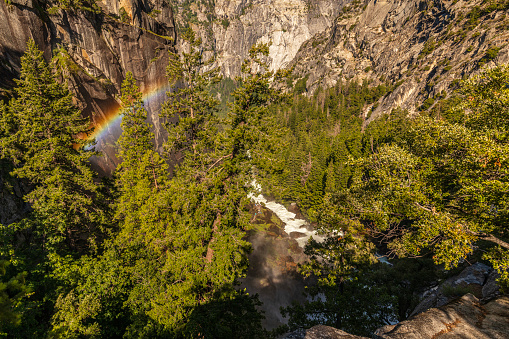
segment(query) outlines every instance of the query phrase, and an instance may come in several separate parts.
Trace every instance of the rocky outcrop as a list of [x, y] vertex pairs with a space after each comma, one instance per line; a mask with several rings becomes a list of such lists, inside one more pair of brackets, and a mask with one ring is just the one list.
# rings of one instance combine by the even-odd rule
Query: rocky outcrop
[[396, 84], [394, 89], [374, 106], [366, 109], [364, 116], [369, 121], [396, 107], [402, 107], [412, 113], [418, 111], [425, 100], [428, 107], [455, 88], [459, 80], [476, 72], [484, 65], [488, 66], [509, 61], [509, 29], [509, 19], [504, 8], [494, 9], [481, 0], [469, 1], [433, 0], [388, 1], [370, 0], [363, 3], [351, 3], [328, 30], [318, 34], [303, 45], [292, 64], [295, 68], [295, 74], [301, 77], [308, 75], [307, 85], [308, 93], [312, 93], [318, 86], [329, 87], [341, 80], [357, 79], [370, 81], [374, 85], [382, 83]]
[[400, 339], [457, 338], [487, 339], [492, 338], [509, 338], [509, 297], [506, 296], [500, 297], [485, 304], [481, 304], [477, 298], [471, 294], [467, 294], [461, 298], [456, 300], [445, 306], [431, 309], [399, 324], [386, 326], [376, 331], [374, 338], [381, 339]]
[[[378, 339], [424, 339], [447, 338], [467, 338], [478, 339], [509, 338], [509, 296], [502, 296], [483, 305], [473, 294], [468, 294], [444, 306], [434, 308], [395, 325], [387, 325], [377, 330], [371, 338]], [[349, 339], [366, 338], [349, 334], [345, 332], [328, 326], [319, 325], [307, 330], [298, 331], [289, 334], [284, 338], [293, 339]]]
[[481, 263], [476, 263], [467, 267], [458, 275], [445, 280], [440, 285], [433, 288], [425, 293], [422, 300], [413, 311], [411, 316], [421, 313], [433, 307], [439, 307], [445, 305], [455, 298], [468, 292], [481, 299], [490, 299], [500, 294], [496, 280], [498, 273], [488, 266]]
[[366, 337], [362, 337], [350, 334], [341, 330], [331, 327], [323, 325], [318, 325], [306, 330], [300, 330], [289, 334], [284, 337], [286, 339], [367, 339]]

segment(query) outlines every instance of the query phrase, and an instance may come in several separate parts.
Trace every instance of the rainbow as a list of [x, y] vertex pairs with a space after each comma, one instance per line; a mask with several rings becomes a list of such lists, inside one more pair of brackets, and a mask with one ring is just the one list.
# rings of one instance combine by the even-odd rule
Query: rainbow
[[[117, 105], [115, 109], [106, 112], [105, 116], [102, 120], [94, 122], [94, 131], [86, 137], [89, 140], [94, 140], [98, 141], [105, 137], [113, 127], [119, 127], [122, 120], [123, 115], [121, 113], [121, 106]], [[143, 95], [142, 99], [145, 106], [155, 99], [159, 99], [162, 95], [166, 96], [166, 92], [171, 88], [167, 81], [162, 84], [152, 86], [142, 91]]]

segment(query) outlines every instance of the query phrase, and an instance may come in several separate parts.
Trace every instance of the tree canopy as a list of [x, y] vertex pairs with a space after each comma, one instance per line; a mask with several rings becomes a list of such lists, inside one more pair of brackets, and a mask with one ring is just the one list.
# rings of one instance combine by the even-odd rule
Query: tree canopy
[[[120, 162], [111, 179], [100, 179], [90, 166], [90, 157], [95, 154], [91, 125], [74, 103], [63, 72], [46, 61], [33, 40], [29, 41], [13, 97], [8, 103], [0, 102], [0, 175], [10, 171], [8, 180], [0, 181], [3, 191], [12, 190], [9, 181], [18, 180], [25, 190], [26, 214], [7, 225], [0, 225], [0, 335], [16, 337], [237, 338], [264, 338], [274, 334], [263, 329], [259, 298], [238, 287], [246, 273], [251, 246], [246, 235], [252, 229], [248, 195], [253, 191], [253, 179], [278, 200], [298, 203], [324, 241], [309, 240], [305, 250], [308, 260], [298, 267], [307, 285], [305, 301], [283, 309], [290, 329], [326, 324], [367, 336], [378, 326], [406, 318], [417, 301], [414, 296], [437, 277], [431, 260], [449, 270], [472, 258], [488, 261], [500, 272], [502, 285], [509, 285], [509, 194], [509, 117], [509, 66], [488, 69], [464, 82], [459, 94], [444, 111], [410, 117], [401, 109], [367, 124], [370, 112], [363, 111], [398, 86], [350, 81], [304, 96], [307, 77], [297, 80], [294, 90], [289, 71], [269, 71], [267, 43], [253, 46], [232, 91], [226, 119], [218, 116], [219, 101], [209, 93], [220, 80], [218, 69], [213, 67], [213, 59], [204, 60], [199, 40], [190, 29], [182, 35], [184, 50], [170, 54], [167, 76], [172, 87], [160, 114], [168, 136], [161, 155], [154, 148], [154, 136], [134, 74], [127, 72], [121, 87], [122, 134], [117, 143]], [[398, 258], [391, 267], [376, 262], [380, 252]], [[67, 3], [83, 6], [82, 0]]]

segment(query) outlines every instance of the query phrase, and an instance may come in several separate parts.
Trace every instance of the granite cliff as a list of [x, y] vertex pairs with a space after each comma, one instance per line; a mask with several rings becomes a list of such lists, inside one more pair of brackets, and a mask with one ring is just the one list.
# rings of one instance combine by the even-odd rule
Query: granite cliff
[[[419, 339], [442, 338], [468, 338], [477, 339], [508, 338], [509, 324], [507, 320], [509, 315], [509, 300], [507, 296], [500, 297], [484, 304], [480, 303], [478, 299], [470, 293], [445, 306], [431, 309], [399, 324], [386, 326], [376, 331], [372, 338], [377, 339]], [[368, 339], [364, 337], [356, 336], [328, 326], [318, 325], [310, 329], [292, 333], [286, 336], [284, 339]]]
[[[175, 49], [176, 32], [171, 8], [164, 0], [146, 1], [128, 1], [106, 0], [98, 3], [96, 8], [62, 7], [58, 1], [51, 2], [32, 0], [0, 1], [0, 94], [8, 96], [20, 69], [20, 58], [26, 48], [26, 43], [29, 38], [33, 38], [48, 60], [54, 55], [59, 54], [59, 62], [65, 65], [67, 81], [84, 115], [88, 116], [96, 124], [106, 124], [109, 116], [119, 108], [118, 98], [121, 83], [127, 70], [133, 72], [143, 92], [147, 93], [154, 89], [166, 87], [165, 70], [168, 58], [168, 51]], [[22, 200], [23, 194], [27, 192], [26, 185], [2, 175], [0, 182], [0, 222], [9, 223], [18, 220], [28, 208]], [[103, 150], [104, 156], [96, 162], [100, 171], [107, 173], [118, 163], [113, 147], [108, 146], [114, 142], [116, 130], [112, 135], [98, 141], [98, 146]], [[163, 132], [158, 115], [158, 107], [164, 96], [164, 92], [159, 97], [146, 103], [159, 147]]]
[[199, 32], [205, 44], [205, 52], [217, 57], [216, 66], [220, 66], [225, 77], [233, 78], [239, 75], [242, 62], [246, 57], [249, 49], [253, 44], [260, 42], [271, 43], [269, 61], [272, 69], [278, 69], [286, 66], [292, 61], [302, 44], [318, 33], [322, 32], [331, 26], [341, 9], [349, 0], [330, 1], [324, 0], [313, 0], [309, 1], [299, 0], [221, 0], [213, 2], [173, 1], [177, 25], [182, 27], [191, 26], [194, 30]]
[[392, 1], [369, 0], [361, 3], [355, 1], [347, 5], [331, 27], [304, 43], [291, 64], [296, 77], [307, 77], [307, 93], [313, 93], [316, 88], [333, 86], [339, 81], [354, 79], [371, 81], [373, 85], [385, 83], [393, 86], [393, 91], [365, 110], [364, 117], [369, 121], [397, 107], [407, 109], [410, 113], [429, 108], [447, 96], [458, 84], [459, 80], [477, 72], [483, 66], [491, 66], [509, 61], [509, 18], [507, 14], [507, 3], [495, 2], [499, 7], [485, 1], [442, 0], [426, 1], [422, 0]]
[[[173, 50], [176, 38], [172, 10], [165, 1], [157, 0], [152, 2], [107, 0], [96, 3], [96, 8], [80, 7], [61, 7], [59, 2], [39, 2], [35, 0], [16, 0], [9, 2], [0, 2], [0, 75], [0, 87], [7, 89], [13, 85], [13, 80], [18, 74], [20, 57], [26, 48], [26, 41], [33, 37], [48, 59], [59, 51], [68, 72], [66, 79], [84, 113], [96, 124], [104, 123], [108, 116], [119, 107], [117, 99], [122, 81], [126, 72], [131, 71], [139, 82], [141, 90], [146, 93], [155, 88], [163, 87], [166, 82], [165, 73], [169, 50]], [[162, 132], [156, 109], [152, 109], [151, 121], [155, 126], [156, 138], [160, 139]], [[111, 152], [106, 152], [105, 167], [118, 161]], [[156, 7], [158, 14], [153, 14]], [[153, 102], [154, 108], [159, 103]]]

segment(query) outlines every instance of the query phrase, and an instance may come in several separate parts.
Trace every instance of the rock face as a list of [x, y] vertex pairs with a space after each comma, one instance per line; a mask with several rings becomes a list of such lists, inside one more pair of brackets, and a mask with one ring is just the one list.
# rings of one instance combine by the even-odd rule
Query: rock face
[[243, 7], [241, 1], [220, 0], [216, 2], [215, 11], [218, 18], [228, 19], [229, 24], [226, 28], [222, 25], [214, 25], [213, 30], [216, 43], [216, 51], [220, 55], [219, 64], [223, 69], [224, 75], [232, 77], [240, 74], [240, 66], [252, 44], [259, 42], [272, 42], [269, 49], [269, 61], [272, 69], [277, 69], [287, 66], [294, 58], [302, 44], [316, 34], [331, 26], [346, 0], [333, 1], [315, 0], [311, 1], [295, 0], [269, 0], [247, 1]]
[[[63, 46], [75, 64], [89, 75], [100, 82], [112, 83], [114, 92], [118, 90], [126, 71], [131, 71], [140, 82], [141, 91], [146, 91], [149, 86], [165, 81], [165, 69], [167, 62], [164, 53], [174, 45], [176, 34], [174, 27], [172, 10], [165, 1], [155, 0], [151, 2], [134, 0], [130, 1], [104, 0], [98, 3], [102, 8], [101, 13], [80, 9], [60, 9], [50, 2], [38, 2], [34, 0], [29, 2], [12, 1], [12, 4], [1, 3], [0, 8], [4, 19], [0, 23], [0, 57], [2, 74], [11, 74], [10, 78], [2, 78], [0, 86], [6, 87], [19, 70], [19, 59], [26, 47], [26, 41], [31, 37], [35, 39], [40, 48], [46, 52], [46, 57], [50, 58], [52, 50]], [[129, 18], [123, 21], [119, 19], [119, 8], [130, 10]], [[148, 15], [157, 7], [157, 15]]]
[[[171, 7], [163, 0], [140, 1], [136, 0], [104, 0], [98, 3], [103, 10], [77, 9], [60, 9], [57, 1], [13, 0], [8, 2], [0, 0], [0, 95], [8, 95], [20, 70], [20, 59], [26, 48], [26, 41], [33, 37], [48, 61], [58, 50], [60, 63], [66, 65], [65, 77], [85, 116], [89, 116], [97, 126], [104, 127], [111, 116], [119, 110], [118, 98], [122, 81], [127, 71], [132, 71], [143, 93], [151, 93], [166, 86], [165, 70], [168, 62], [168, 51], [174, 50], [176, 35]], [[28, 209], [22, 198], [27, 191], [26, 187], [4, 173], [0, 178], [0, 223], [7, 224], [19, 220]], [[104, 156], [94, 161], [100, 172], [107, 173], [119, 162], [112, 146], [120, 130], [111, 130], [110, 136], [98, 139], [98, 148], [102, 149]], [[160, 102], [165, 97], [164, 91], [158, 96], [154, 96], [146, 102], [150, 121], [154, 126], [157, 147], [160, 147], [163, 134], [158, 112]], [[123, 11], [128, 15], [122, 20], [118, 19]]]
[[467, 294], [461, 298], [443, 307], [431, 309], [408, 320], [395, 325], [386, 326], [380, 329], [375, 333], [374, 338], [381, 339], [401, 339], [448, 338], [470, 338], [474, 339], [505, 338], [509, 338], [509, 297], [505, 296], [491, 301], [486, 304], [482, 305], [476, 297], [471, 294]]
[[318, 325], [306, 330], [302, 330], [294, 332], [289, 334], [284, 337], [286, 339], [366, 339], [368, 338], [349, 334], [343, 331], [332, 327], [322, 325]]
[[204, 2], [192, 2], [190, 6], [188, 2], [172, 0], [178, 10], [176, 21], [182, 26], [189, 25], [199, 32], [206, 45], [205, 52], [217, 56], [216, 65], [221, 67], [224, 76], [232, 78], [240, 75], [241, 65], [243, 61], [248, 55], [249, 48], [258, 42], [271, 43], [269, 51], [269, 62], [271, 69], [278, 69], [286, 66], [292, 61], [302, 44], [316, 34], [330, 27], [343, 6], [351, 0], [243, 0], [218, 0], [211, 5]]
[[412, 312], [411, 316], [421, 313], [433, 307], [439, 307], [445, 305], [455, 298], [468, 292], [473, 294], [478, 298], [489, 299], [498, 295], [499, 291], [496, 282], [498, 275], [492, 268], [480, 263], [475, 263], [462, 271], [459, 275], [449, 278], [433, 289], [427, 292], [423, 299]]
[[[26, 48], [26, 40], [33, 38], [48, 59], [61, 48], [65, 51], [59, 54], [67, 66], [66, 79], [84, 113], [99, 127], [104, 127], [111, 115], [119, 109], [118, 98], [121, 84], [127, 70], [133, 72], [143, 93], [150, 93], [166, 87], [165, 71], [168, 61], [168, 51], [174, 50], [176, 35], [171, 7], [163, 0], [142, 1], [134, 0], [105, 0], [97, 3], [102, 9], [64, 9], [57, 7], [58, 2], [44, 2], [15, 0], [10, 3], [0, 2], [0, 12], [3, 20], [0, 20], [0, 87], [7, 88], [14, 86], [13, 80], [19, 73], [20, 58]], [[112, 148], [106, 146], [114, 142], [116, 135], [98, 141], [98, 147], [104, 151], [105, 155], [98, 163], [105, 173], [118, 163]], [[152, 100], [145, 103], [156, 135], [156, 144], [160, 148], [163, 132], [158, 115], [158, 108], [161, 100]]]
[[308, 93], [312, 93], [319, 85], [325, 88], [335, 85], [339, 80], [359, 79], [371, 81], [374, 85], [386, 82], [397, 85], [391, 93], [383, 98], [373, 107], [368, 107], [364, 115], [367, 122], [397, 107], [408, 109], [410, 113], [416, 112], [427, 98], [427, 106], [432, 106], [435, 101], [457, 86], [459, 80], [478, 71], [483, 64], [488, 66], [509, 62], [509, 20], [505, 10], [486, 10], [482, 0], [466, 1], [462, 0], [456, 1], [442, 0], [426, 1], [422, 0], [392, 1], [369, 0], [361, 3], [352, 2], [326, 31], [316, 35], [302, 46], [291, 65], [295, 67], [295, 74], [301, 77], [308, 75], [307, 84]]
[[[503, 296], [482, 305], [477, 298], [470, 293], [444, 306], [431, 309], [398, 324], [385, 326], [377, 330], [372, 338], [377, 339], [429, 339], [442, 338], [501, 339], [509, 338], [509, 296]], [[293, 339], [347, 339], [366, 338], [349, 334], [345, 332], [328, 326], [319, 325], [306, 330], [290, 333], [284, 338]]]

